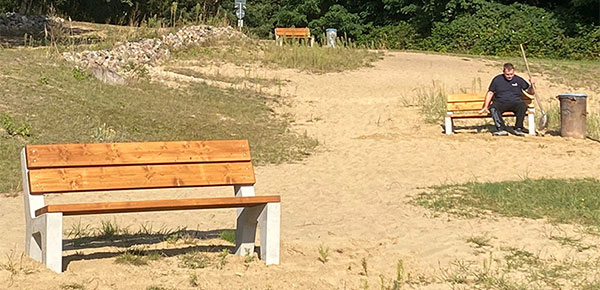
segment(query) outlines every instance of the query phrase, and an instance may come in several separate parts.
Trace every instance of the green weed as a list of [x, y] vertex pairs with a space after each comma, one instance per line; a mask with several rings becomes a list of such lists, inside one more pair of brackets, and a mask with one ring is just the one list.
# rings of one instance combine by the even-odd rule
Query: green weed
[[492, 239], [484, 235], [481, 236], [472, 236], [467, 239], [467, 242], [475, 244], [477, 248], [480, 248], [487, 247], [491, 246], [489, 242]]
[[235, 244], [235, 231], [231, 230], [223, 230], [225, 231], [221, 231], [219, 235], [221, 239], [228, 242], [232, 244]]
[[202, 268], [206, 268], [211, 262], [210, 258], [204, 253], [196, 251], [193, 251], [180, 256], [179, 259], [179, 267], [184, 268], [195, 269]]
[[229, 249], [223, 249], [219, 254], [216, 264], [217, 269], [223, 269], [223, 268], [227, 263], [227, 258], [230, 253], [231, 253]]
[[318, 259], [324, 264], [328, 261], [329, 253], [329, 247], [325, 247], [322, 245], [320, 245], [318, 249], [319, 257]]
[[144, 249], [136, 248], [132, 248], [127, 250], [116, 258], [115, 263], [120, 264], [127, 264], [136, 266], [147, 265], [149, 261], [155, 261], [163, 257], [157, 252], [150, 252]]

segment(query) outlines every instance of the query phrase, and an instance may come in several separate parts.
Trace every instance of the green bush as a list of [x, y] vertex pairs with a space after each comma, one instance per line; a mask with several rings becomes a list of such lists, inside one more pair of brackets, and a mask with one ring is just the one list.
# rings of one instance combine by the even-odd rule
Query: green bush
[[556, 56], [556, 51], [560, 44], [560, 40], [564, 32], [553, 14], [543, 9], [518, 3], [507, 5], [491, 2], [483, 4], [474, 14], [463, 14], [450, 21], [435, 22], [431, 35], [423, 43], [423, 48], [430, 49], [437, 51], [497, 55], [518, 55], [520, 52], [518, 48], [520, 43], [526, 44], [529, 55], [536, 56]]
[[370, 45], [372, 44], [379, 48], [396, 49], [409, 49], [415, 47], [419, 38], [419, 36], [415, 28], [406, 22], [402, 21], [395, 25], [390, 25], [374, 28], [371, 32], [360, 39], [360, 43]]

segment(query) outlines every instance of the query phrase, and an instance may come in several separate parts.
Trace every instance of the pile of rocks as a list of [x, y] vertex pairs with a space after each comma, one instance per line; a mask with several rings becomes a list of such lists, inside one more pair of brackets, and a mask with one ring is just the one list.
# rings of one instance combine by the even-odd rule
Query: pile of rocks
[[228, 39], [232, 38], [243, 39], [247, 39], [247, 36], [232, 27], [214, 27], [205, 25], [184, 27], [175, 33], [170, 33], [159, 38], [147, 39], [136, 42], [119, 43], [111, 50], [105, 50], [76, 52], [67, 52], [62, 55], [66, 60], [74, 62], [83, 68], [95, 68], [99, 67], [114, 72], [121, 74], [126, 74], [132, 67], [137, 68], [141, 66], [153, 65], [157, 64], [159, 60], [169, 55], [171, 49], [185, 47], [202, 43], [212, 39]]
[[10, 12], [6, 13], [0, 14], [0, 31], [20, 31], [39, 32], [43, 32], [46, 27], [57, 24], [63, 25], [64, 19], [58, 17], [39, 15], [24, 16], [14, 12]]

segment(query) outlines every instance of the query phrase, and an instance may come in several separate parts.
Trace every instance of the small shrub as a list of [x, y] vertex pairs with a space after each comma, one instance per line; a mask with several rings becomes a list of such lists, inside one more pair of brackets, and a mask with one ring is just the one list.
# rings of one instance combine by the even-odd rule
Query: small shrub
[[195, 251], [193, 252], [187, 253], [179, 257], [180, 262], [179, 263], [179, 267], [192, 269], [205, 268], [210, 264], [210, 259], [205, 253], [197, 252], [199, 251]]
[[193, 274], [190, 274], [189, 279], [190, 286], [194, 287], [198, 287], [199, 285], [198, 281], [198, 277], [195, 273], [191, 273]]
[[318, 249], [319, 254], [319, 258], [318, 258], [323, 264], [327, 262], [328, 261], [329, 251], [330, 250], [329, 247], [325, 247], [322, 245], [320, 245]]
[[219, 269], [223, 269], [223, 268], [227, 263], [227, 258], [230, 253], [230, 250], [228, 249], [223, 249], [219, 254], [216, 266]]
[[231, 230], [225, 230], [220, 232], [220, 239], [221, 239], [230, 243], [235, 244], [235, 231]]
[[125, 231], [114, 222], [109, 221], [111, 220], [104, 220], [102, 221], [101, 222], [101, 227], [97, 229], [96, 236], [100, 238], [107, 239], [112, 239], [117, 235]]

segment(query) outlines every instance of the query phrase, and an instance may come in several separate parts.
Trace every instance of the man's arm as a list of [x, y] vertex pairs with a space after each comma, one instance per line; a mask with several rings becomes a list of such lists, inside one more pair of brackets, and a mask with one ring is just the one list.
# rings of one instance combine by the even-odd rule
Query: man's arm
[[494, 92], [492, 91], [488, 91], [485, 98], [484, 104], [482, 108], [479, 112], [480, 114], [488, 112], [489, 106], [494, 95]]
[[535, 89], [534, 87], [535, 81], [532, 77], [530, 80], [530, 84], [526, 91], [528, 94], [533, 95], [535, 94]]

